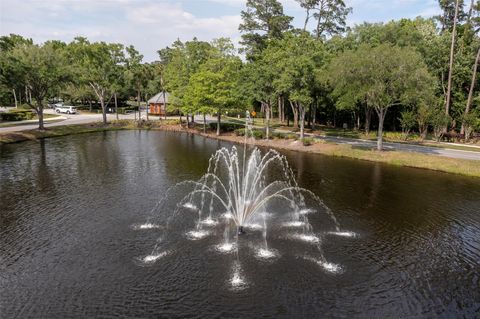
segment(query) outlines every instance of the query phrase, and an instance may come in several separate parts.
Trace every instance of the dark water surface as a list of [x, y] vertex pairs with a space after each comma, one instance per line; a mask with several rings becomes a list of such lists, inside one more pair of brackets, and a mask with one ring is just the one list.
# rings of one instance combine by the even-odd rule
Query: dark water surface
[[[300, 185], [318, 194], [333, 211], [343, 228], [359, 234], [357, 238], [330, 237], [323, 244], [325, 258], [342, 267], [342, 273], [329, 273], [315, 264], [298, 257], [302, 252], [293, 247], [284, 247], [285, 254], [273, 262], [258, 261], [246, 252], [241, 258], [248, 287], [240, 291], [231, 290], [228, 281], [231, 275], [232, 257], [215, 253], [209, 240], [179, 242], [174, 253], [149, 266], [141, 265], [137, 259], [151, 251], [158, 236], [158, 230], [136, 230], [131, 226], [146, 221], [155, 204], [170, 186], [183, 180], [199, 178], [207, 169], [209, 156], [218, 148], [229, 144], [184, 134], [130, 131], [82, 135], [12, 145], [0, 146], [0, 318], [141, 318], [232, 317], [243, 318], [264, 317], [415, 318], [419, 317], [474, 318], [480, 316], [480, 179], [308, 154], [286, 153]], [[321, 220], [311, 217], [312, 226], [320, 227]]]

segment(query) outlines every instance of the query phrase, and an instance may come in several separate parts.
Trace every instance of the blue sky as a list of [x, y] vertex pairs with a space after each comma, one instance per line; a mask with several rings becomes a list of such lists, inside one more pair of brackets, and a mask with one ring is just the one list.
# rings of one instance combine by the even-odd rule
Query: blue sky
[[[91, 41], [105, 41], [132, 44], [145, 56], [145, 62], [157, 59], [156, 51], [172, 43], [175, 39], [188, 40], [195, 36], [202, 40], [210, 40], [220, 37], [230, 37], [235, 41], [239, 40], [238, 24], [240, 23], [240, 12], [247, 0], [77, 0], [0, 0], [0, 35], [14, 33], [33, 38], [35, 42], [42, 42], [49, 39], [57, 39], [69, 42], [77, 35], [87, 36]], [[371, 22], [388, 21], [394, 19], [422, 16], [429, 17], [439, 13], [437, 0], [346, 0], [347, 4], [353, 8], [353, 12], [348, 18], [348, 25], [354, 25], [366, 21]], [[295, 18], [294, 25], [301, 26], [304, 18], [304, 12], [294, 0], [280, 0], [284, 5], [286, 13]]]

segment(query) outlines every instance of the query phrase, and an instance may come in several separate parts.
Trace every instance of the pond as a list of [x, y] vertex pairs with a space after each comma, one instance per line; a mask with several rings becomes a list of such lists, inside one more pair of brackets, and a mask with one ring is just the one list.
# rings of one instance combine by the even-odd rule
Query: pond
[[[197, 179], [207, 171], [209, 158], [220, 147], [231, 148], [231, 144], [192, 135], [151, 131], [123, 131], [80, 135], [0, 146], [0, 311], [2, 318], [145, 318], [228, 317], [237, 318], [260, 317], [378, 317], [474, 317], [480, 314], [480, 180], [435, 172], [303, 153], [284, 152], [300, 186], [318, 195], [331, 210], [342, 227], [357, 234], [356, 238], [330, 237], [322, 243], [323, 253], [328, 260], [341, 266], [342, 272], [330, 272], [300, 257], [302, 253], [292, 246], [282, 246], [281, 239], [270, 233], [272, 245], [282, 248], [283, 254], [273, 261], [260, 261], [246, 253], [242, 257], [243, 272], [250, 284], [243, 290], [232, 290], [228, 283], [231, 273], [232, 256], [216, 253], [209, 239], [192, 241], [185, 238], [175, 243], [175, 252], [150, 265], [141, 264], [138, 258], [149, 253], [159, 237], [159, 229], [139, 230], [136, 226], [148, 220], [157, 203], [172, 185], [188, 179]], [[321, 229], [323, 220], [312, 215], [310, 221], [314, 229]]]

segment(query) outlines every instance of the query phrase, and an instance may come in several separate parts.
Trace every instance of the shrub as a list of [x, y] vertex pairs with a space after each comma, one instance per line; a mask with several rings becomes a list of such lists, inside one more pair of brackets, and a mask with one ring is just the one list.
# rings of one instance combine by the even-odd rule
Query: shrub
[[265, 132], [261, 130], [252, 130], [252, 132], [251, 133], [253, 138], [258, 139], [263, 139], [265, 136]]
[[19, 110], [12, 110], [6, 113], [0, 113], [0, 119], [3, 121], [15, 121], [30, 120], [32, 119], [37, 115], [30, 110], [17, 109]]
[[298, 139], [298, 135], [293, 133], [290, 133], [285, 135], [285, 139], [292, 139], [296, 140]]
[[245, 128], [238, 128], [240, 129], [236, 129], [234, 132], [236, 136], [245, 136]]
[[[264, 130], [252, 129], [254, 130], [248, 130], [248, 136], [246, 137], [252, 137], [256, 139], [261, 139], [265, 138], [266, 134]], [[236, 136], [245, 136], [246, 129], [244, 128], [238, 128], [240, 129], [236, 129], [234, 132]]]
[[287, 134], [278, 132], [273, 132], [272, 135], [273, 138], [280, 139], [287, 139]]
[[[244, 128], [244, 125], [242, 124], [230, 123], [226, 122], [228, 123], [221, 123], [220, 126], [220, 130], [223, 132], [232, 132], [238, 129], [243, 128]], [[211, 130], [216, 130], [217, 128], [217, 124], [216, 122], [214, 123], [209, 123], [209, 126]]]
[[310, 137], [305, 137], [307, 138], [303, 138], [302, 141], [303, 145], [305, 146], [309, 146], [313, 144], [314, 144], [315, 140], [314, 142], [314, 138]]

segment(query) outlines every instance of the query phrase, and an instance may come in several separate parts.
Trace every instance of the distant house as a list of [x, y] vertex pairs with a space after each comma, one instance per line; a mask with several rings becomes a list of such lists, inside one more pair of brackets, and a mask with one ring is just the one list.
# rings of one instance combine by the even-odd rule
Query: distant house
[[169, 102], [169, 98], [170, 94], [166, 92], [160, 92], [148, 100], [149, 108], [149, 113], [153, 115], [157, 115], [164, 116], [166, 115], [166, 106], [167, 106]]

